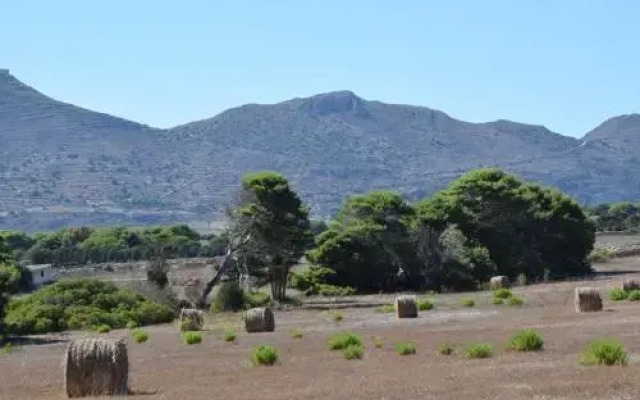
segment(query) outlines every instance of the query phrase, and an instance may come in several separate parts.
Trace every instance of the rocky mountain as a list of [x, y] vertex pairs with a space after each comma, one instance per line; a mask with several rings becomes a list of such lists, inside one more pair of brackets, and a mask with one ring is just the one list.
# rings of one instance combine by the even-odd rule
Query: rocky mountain
[[620, 116], [605, 122], [581, 139], [563, 136], [541, 127], [502, 120], [477, 124], [457, 120], [440, 111], [414, 106], [389, 104], [365, 100], [348, 91], [334, 92], [267, 105], [249, 104], [226, 111], [214, 117], [164, 131], [53, 100], [17, 80], [4, 69], [0, 73], [0, 218], [1, 227], [30, 230], [53, 229], [65, 224], [140, 224], [214, 220], [232, 202], [244, 171], [275, 169], [288, 177], [318, 217], [331, 215], [346, 195], [374, 189], [394, 189], [415, 200], [445, 186], [453, 178], [471, 168], [495, 165], [560, 188], [586, 203], [640, 198], [640, 146], [640, 115]]

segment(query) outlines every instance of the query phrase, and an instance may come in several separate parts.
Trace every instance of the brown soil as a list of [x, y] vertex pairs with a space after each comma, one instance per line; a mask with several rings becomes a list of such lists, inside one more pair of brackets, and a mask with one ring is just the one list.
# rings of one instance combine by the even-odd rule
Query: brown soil
[[[537, 285], [514, 289], [526, 302], [525, 307], [492, 306], [489, 293], [464, 294], [476, 299], [477, 308], [463, 310], [458, 304], [461, 295], [440, 295], [436, 297], [436, 310], [421, 313], [419, 319], [396, 321], [392, 314], [376, 314], [369, 308], [343, 309], [344, 319], [340, 324], [333, 323], [330, 312], [310, 310], [276, 312], [276, 333], [249, 334], [242, 332], [238, 316], [210, 316], [202, 344], [190, 346], [183, 345], [175, 326], [169, 325], [148, 328], [151, 338], [147, 344], [136, 344], [129, 340], [130, 378], [135, 399], [259, 399], [263, 400], [310, 399], [398, 399], [470, 399], [536, 399], [541, 400], [640, 399], [640, 303], [628, 302], [615, 303], [605, 300], [605, 312], [576, 315], [573, 304], [573, 288], [581, 285], [611, 288], [627, 276], [640, 276], [640, 258], [616, 260], [601, 268], [612, 273], [589, 282], [571, 282]], [[26, 345], [14, 353], [0, 355], [0, 399], [64, 399], [61, 362], [68, 336], [48, 336], [46, 340], [62, 339], [62, 342]], [[602, 337], [614, 337], [625, 343], [630, 359], [629, 367], [584, 367], [577, 364], [577, 356], [587, 341]], [[367, 346], [363, 360], [352, 361], [343, 360], [340, 353], [327, 350], [326, 342], [329, 335], [345, 328], [361, 334]], [[545, 340], [544, 352], [516, 354], [501, 349], [514, 330], [532, 327], [541, 332]], [[280, 350], [280, 362], [273, 367], [253, 367], [247, 362], [251, 348], [259, 344], [273, 344]], [[463, 347], [474, 342], [487, 342], [494, 346], [495, 355], [490, 360], [468, 360], [462, 357]], [[418, 354], [402, 357], [393, 352], [394, 342], [412, 340], [418, 344]], [[458, 349], [458, 354], [450, 356], [436, 355], [436, 347], [443, 342], [449, 342]], [[226, 343], [221, 339], [223, 330], [234, 326], [238, 333], [236, 343]], [[360, 301], [390, 301], [393, 296], [367, 296]], [[305, 333], [302, 339], [292, 339], [290, 332], [295, 327]], [[380, 350], [371, 345], [374, 337], [386, 343]], [[128, 331], [109, 332], [113, 336], [127, 336]], [[620, 276], [616, 271], [629, 271]]]

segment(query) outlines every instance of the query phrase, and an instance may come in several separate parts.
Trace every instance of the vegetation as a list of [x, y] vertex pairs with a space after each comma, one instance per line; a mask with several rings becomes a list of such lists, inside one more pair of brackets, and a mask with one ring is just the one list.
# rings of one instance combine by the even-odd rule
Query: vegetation
[[143, 343], [147, 342], [149, 338], [149, 334], [145, 331], [141, 329], [135, 329], [131, 332], [134, 342], [139, 343]]
[[606, 248], [601, 248], [599, 249], [595, 249], [589, 254], [588, 259], [591, 263], [604, 263], [610, 260], [615, 256], [615, 252], [613, 250]]
[[126, 328], [129, 329], [134, 329], [138, 327], [138, 325], [136, 321], [129, 321], [128, 323], [127, 321]]
[[492, 357], [493, 353], [493, 349], [491, 345], [487, 344], [480, 343], [478, 344], [473, 344], [468, 346], [465, 355], [466, 358], [488, 358]]
[[629, 297], [629, 292], [624, 290], [620, 288], [615, 288], [608, 292], [610, 300], [615, 301], [620, 301], [625, 300]]
[[508, 305], [513, 306], [519, 306], [524, 304], [524, 302], [521, 297], [516, 296], [512, 296], [507, 299], [507, 301]]
[[269, 366], [273, 365], [277, 362], [278, 358], [278, 353], [276, 348], [272, 346], [266, 345], [261, 345], [254, 348], [251, 354], [251, 361], [254, 366], [263, 365]]
[[394, 313], [395, 311], [395, 306], [392, 304], [387, 304], [377, 307], [374, 308], [374, 312], [377, 313]]
[[332, 319], [335, 323], [339, 323], [340, 322], [344, 319], [344, 315], [342, 312], [336, 311], [332, 313]]
[[236, 334], [235, 331], [231, 330], [228, 330], [223, 333], [223, 338], [225, 342], [234, 342], [236, 338]]
[[395, 345], [395, 350], [397, 354], [402, 355], [410, 355], [415, 354], [417, 350], [417, 346], [415, 343], [409, 342], [400, 342]]
[[473, 299], [464, 297], [466, 298], [461, 298], [460, 301], [461, 306], [466, 307], [473, 307], [475, 306], [475, 302]]
[[383, 347], [384, 346], [384, 342], [379, 338], [373, 338], [373, 343], [374, 347], [378, 348], [379, 349]]
[[185, 331], [187, 332], [183, 332], [183, 340], [185, 344], [190, 345], [197, 344], [201, 343], [202, 339], [202, 337], [200, 333], [192, 331]]
[[245, 298], [244, 293], [237, 281], [231, 281], [229, 282], [225, 282], [221, 284], [218, 292], [215, 297], [211, 306], [213, 311], [238, 311], [243, 309], [245, 304]]
[[451, 344], [447, 343], [441, 343], [438, 347], [438, 354], [443, 355], [451, 355], [453, 354], [455, 350], [453, 346]]
[[291, 332], [291, 337], [294, 339], [300, 339], [303, 337], [303, 333], [297, 328], [293, 328]]
[[629, 292], [628, 296], [628, 300], [631, 301], [640, 301], [640, 290], [633, 290]]
[[364, 352], [364, 347], [360, 344], [352, 344], [342, 349], [342, 353], [344, 358], [348, 360], [362, 359]]
[[430, 310], [434, 308], [434, 304], [430, 301], [425, 299], [419, 299], [417, 303], [418, 309], [421, 311], [425, 311]]
[[628, 365], [628, 357], [623, 345], [617, 341], [606, 339], [598, 339], [587, 344], [580, 357], [580, 363], [584, 365]]
[[98, 333], [107, 333], [111, 331], [111, 327], [109, 325], [103, 324], [95, 327], [95, 331]]
[[605, 232], [611, 231], [626, 232], [631, 232], [635, 233], [640, 232], [640, 204], [635, 204], [627, 202], [620, 202], [611, 204], [601, 204], [595, 207], [587, 209], [587, 213], [598, 231]]
[[362, 341], [359, 335], [347, 331], [336, 334], [329, 339], [328, 344], [330, 350], [341, 350], [349, 346], [362, 346]]
[[27, 297], [11, 301], [7, 307], [7, 314], [5, 319], [7, 331], [14, 334], [28, 334], [54, 332], [70, 329], [93, 329], [104, 324], [114, 329], [123, 328], [132, 320], [139, 326], [169, 322], [174, 318], [173, 311], [167, 306], [155, 304], [129, 290], [116, 287], [111, 283], [93, 280], [70, 280], [56, 283], [39, 289]]
[[532, 330], [520, 330], [513, 335], [510, 339], [506, 347], [509, 350], [526, 352], [533, 351], [537, 351], [542, 350], [544, 342], [541, 335], [537, 332]]
[[493, 292], [493, 298], [498, 299], [507, 299], [511, 297], [513, 295], [511, 291], [507, 289], [501, 288], [502, 289], [498, 289]]
[[315, 295], [335, 297], [352, 295], [356, 293], [356, 289], [349, 286], [340, 286], [324, 283], [328, 276], [335, 274], [334, 270], [327, 268], [311, 266], [298, 271], [292, 272], [289, 278], [289, 286], [303, 292], [308, 296]]
[[492, 298], [492, 304], [495, 305], [502, 305], [504, 304], [504, 300], [500, 298], [494, 298], [496, 297]]

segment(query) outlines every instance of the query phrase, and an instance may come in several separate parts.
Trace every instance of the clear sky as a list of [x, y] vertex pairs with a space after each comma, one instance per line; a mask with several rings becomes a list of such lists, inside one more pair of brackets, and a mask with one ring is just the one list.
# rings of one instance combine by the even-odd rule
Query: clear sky
[[167, 127], [213, 116], [223, 110], [246, 103], [270, 103], [329, 91], [349, 89], [364, 98], [396, 103], [421, 105], [442, 110], [457, 118], [477, 122], [505, 119], [542, 125], [561, 133], [580, 136], [611, 116], [640, 111], [640, 1], [634, 0], [306, 0], [109, 0], [0, 0], [0, 68], [9, 68], [14, 76], [55, 98], [159, 127]]

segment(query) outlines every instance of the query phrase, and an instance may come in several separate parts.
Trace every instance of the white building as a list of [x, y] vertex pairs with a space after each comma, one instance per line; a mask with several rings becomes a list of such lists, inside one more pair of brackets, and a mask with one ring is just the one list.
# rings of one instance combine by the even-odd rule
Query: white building
[[36, 287], [41, 285], [47, 283], [51, 282], [55, 280], [55, 276], [54, 271], [51, 264], [40, 264], [38, 265], [29, 265], [26, 267], [29, 271], [31, 275], [31, 282], [32, 286]]

